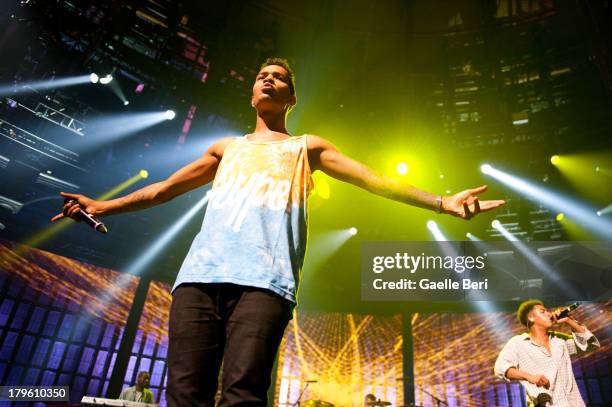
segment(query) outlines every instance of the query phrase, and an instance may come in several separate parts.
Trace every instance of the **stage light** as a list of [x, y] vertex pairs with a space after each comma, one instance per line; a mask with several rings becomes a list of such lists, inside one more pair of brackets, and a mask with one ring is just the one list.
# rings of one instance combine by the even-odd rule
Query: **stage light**
[[538, 203], [548, 207], [555, 211], [562, 212], [571, 218], [575, 222], [581, 225], [587, 229], [608, 239], [612, 238], [612, 222], [604, 220], [596, 216], [596, 210], [589, 206], [576, 200], [553, 191], [491, 167], [487, 170], [487, 174], [521, 194], [526, 196]]
[[436, 241], [448, 241], [447, 237], [442, 233], [438, 226], [436, 222], [430, 219], [427, 223], [427, 227], [434, 237]]
[[349, 234], [352, 236], [354, 236], [358, 233], [358, 229], [355, 227], [351, 227], [349, 230]]
[[606, 215], [612, 213], [612, 204], [611, 204], [601, 209], [596, 212], [597, 216], [601, 216]]
[[208, 203], [210, 192], [209, 190], [203, 198], [179, 218], [175, 223], [165, 230], [162, 235], [157, 238], [149, 248], [127, 267], [126, 272], [133, 275], [139, 275], [157, 256], [163, 252], [164, 247], [168, 245], [184, 227], [196, 214], [201, 213], [201, 209]]
[[165, 117], [167, 120], [171, 120], [175, 118], [176, 114], [173, 110], [167, 110], [165, 113]]
[[558, 213], [555, 218], [557, 220], [555, 221], [561, 222], [564, 218], [565, 217], [564, 213], [560, 212], [562, 213]]
[[167, 120], [166, 111], [133, 113], [126, 111], [124, 113], [109, 115], [105, 115], [88, 121], [87, 132], [90, 137], [88, 143], [85, 144], [81, 143], [74, 146], [68, 145], [68, 148], [74, 149], [75, 152], [82, 154], [98, 148], [103, 145], [112, 143], [127, 136], [163, 122]]
[[467, 238], [472, 241], [479, 242], [482, 240], [473, 234], [469, 232], [467, 232], [466, 235]]
[[559, 155], [553, 155], [552, 157], [551, 155], [550, 162], [555, 166], [559, 164], [561, 160]]
[[520, 240], [504, 227], [499, 220], [496, 219], [492, 221], [491, 226], [497, 230], [509, 241], [515, 242]]
[[135, 89], [135, 93], [140, 93], [144, 90], [145, 84], [143, 83], [139, 83]]
[[148, 178], [148, 171], [144, 169], [140, 170], [139, 173], [140, 177], [144, 179]]
[[90, 81], [94, 84], [98, 82], [99, 80], [99, 76], [95, 73], [91, 73], [89, 77]]
[[407, 174], [409, 169], [407, 164], [403, 162], [401, 162], [397, 164], [396, 169], [397, 173], [401, 175], [405, 175]]
[[22, 93], [26, 93], [39, 90], [45, 90], [78, 85], [83, 84], [90, 83], [91, 79], [89, 74], [79, 76], [64, 78], [56, 78], [48, 80], [30, 82], [26, 82], [18, 84], [12, 84], [5, 86], [0, 86], [0, 96], [5, 95], [12, 95]]
[[106, 85], [112, 82], [113, 80], [113, 76], [110, 74], [108, 74], [103, 77], [99, 79], [99, 82], [104, 85]]
[[490, 174], [491, 169], [492, 171], [492, 166], [488, 164], [482, 164], [480, 168], [481, 172], [485, 174]]
[[329, 259], [345, 244], [351, 239], [350, 229], [343, 229], [322, 231], [314, 231], [311, 237], [309, 234], [308, 259], [305, 264], [304, 278], [300, 284], [300, 289], [307, 291], [311, 289], [316, 290], [320, 289], [320, 283], [322, 276], [316, 276], [317, 271], [328, 264]]
[[126, 100], [123, 102], [124, 107], [125, 106], [129, 105], [130, 102]]

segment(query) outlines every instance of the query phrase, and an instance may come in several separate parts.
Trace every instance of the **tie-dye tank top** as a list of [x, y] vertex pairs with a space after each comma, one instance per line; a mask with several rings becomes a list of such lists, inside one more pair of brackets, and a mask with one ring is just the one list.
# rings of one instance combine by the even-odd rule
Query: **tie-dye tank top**
[[300, 271], [304, 260], [307, 238], [307, 198], [313, 186], [307, 153], [306, 136], [294, 137], [277, 141], [250, 141], [245, 136], [232, 141], [226, 148], [216, 174], [201, 230], [195, 238], [178, 274], [173, 290], [182, 283], [230, 283], [267, 289], [295, 303]]

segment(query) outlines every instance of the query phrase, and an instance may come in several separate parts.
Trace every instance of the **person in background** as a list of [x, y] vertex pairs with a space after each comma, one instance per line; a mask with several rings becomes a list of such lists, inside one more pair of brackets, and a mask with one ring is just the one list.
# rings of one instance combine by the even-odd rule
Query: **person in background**
[[153, 403], [153, 395], [151, 391], [147, 389], [149, 382], [150, 376], [147, 371], [142, 371], [138, 373], [136, 385], [123, 390], [118, 398], [122, 400], [131, 401], [145, 403]]

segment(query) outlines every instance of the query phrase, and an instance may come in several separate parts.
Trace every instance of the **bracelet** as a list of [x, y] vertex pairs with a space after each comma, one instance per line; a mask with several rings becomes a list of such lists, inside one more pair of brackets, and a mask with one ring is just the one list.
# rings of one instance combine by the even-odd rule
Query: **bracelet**
[[443, 197], [441, 195], [435, 198], [436, 205], [436, 209], [437, 213], [441, 214], [442, 212]]

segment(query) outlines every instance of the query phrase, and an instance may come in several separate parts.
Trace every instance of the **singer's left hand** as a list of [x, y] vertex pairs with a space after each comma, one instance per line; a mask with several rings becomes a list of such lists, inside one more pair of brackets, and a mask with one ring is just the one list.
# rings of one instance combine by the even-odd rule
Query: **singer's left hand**
[[480, 201], [477, 195], [483, 193], [487, 190], [487, 186], [485, 185], [479, 187], [462, 191], [450, 197], [443, 197], [442, 206], [442, 212], [467, 220], [469, 220], [481, 212], [489, 211], [505, 204], [505, 200], [490, 200]]

